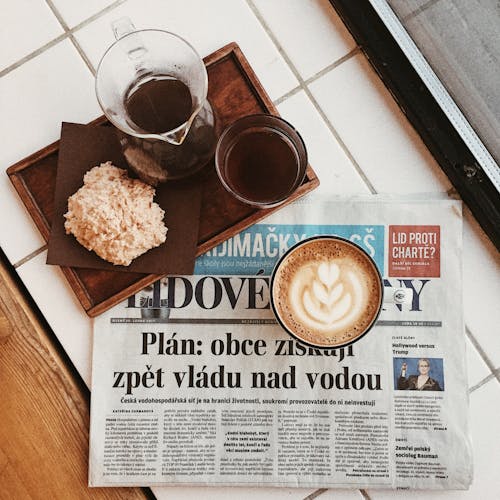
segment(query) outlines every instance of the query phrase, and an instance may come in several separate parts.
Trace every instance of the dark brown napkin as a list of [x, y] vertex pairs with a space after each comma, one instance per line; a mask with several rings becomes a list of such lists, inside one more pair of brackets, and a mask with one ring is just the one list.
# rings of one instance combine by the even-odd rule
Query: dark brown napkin
[[192, 274], [197, 246], [201, 199], [201, 183], [195, 181], [178, 181], [157, 186], [154, 200], [165, 210], [165, 223], [168, 229], [166, 240], [163, 244], [138, 257], [128, 266], [117, 266], [109, 263], [79, 244], [73, 235], [65, 233], [64, 224], [68, 198], [83, 185], [83, 176], [88, 170], [107, 161], [120, 168], [127, 168], [114, 128], [109, 126], [83, 125], [63, 122], [61, 134], [56, 185], [53, 222], [48, 247], [47, 263], [62, 266], [152, 274]]

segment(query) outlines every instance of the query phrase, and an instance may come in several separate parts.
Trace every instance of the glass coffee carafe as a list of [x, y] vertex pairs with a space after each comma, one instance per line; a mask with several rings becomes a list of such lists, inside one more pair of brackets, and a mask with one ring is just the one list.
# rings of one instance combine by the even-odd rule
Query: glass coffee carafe
[[99, 103], [109, 121], [117, 127], [124, 155], [131, 169], [142, 179], [152, 185], [189, 176], [204, 167], [214, 155], [217, 138], [214, 113], [207, 99], [208, 79], [204, 63], [193, 47], [181, 37], [166, 31], [149, 29], [136, 31], [129, 18], [122, 18], [112, 23], [116, 41], [105, 53], [98, 67], [96, 78], [96, 92]]

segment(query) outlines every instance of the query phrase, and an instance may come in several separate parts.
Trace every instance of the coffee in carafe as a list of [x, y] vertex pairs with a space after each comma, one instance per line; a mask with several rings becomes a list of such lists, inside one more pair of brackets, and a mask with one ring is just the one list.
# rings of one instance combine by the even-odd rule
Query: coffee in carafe
[[162, 133], [176, 128], [188, 121], [193, 109], [193, 100], [188, 86], [178, 79], [161, 75], [133, 87], [127, 95], [125, 102], [125, 109], [131, 120], [142, 130], [149, 133]]
[[213, 157], [217, 141], [214, 113], [207, 99], [208, 77], [204, 63], [193, 47], [186, 41], [173, 33], [151, 29], [137, 31], [127, 17], [111, 23], [117, 40], [105, 53], [98, 67], [96, 78], [96, 91], [99, 102], [108, 120], [117, 127], [123, 152], [130, 167], [146, 182], [152, 185], [189, 176], [203, 168]]

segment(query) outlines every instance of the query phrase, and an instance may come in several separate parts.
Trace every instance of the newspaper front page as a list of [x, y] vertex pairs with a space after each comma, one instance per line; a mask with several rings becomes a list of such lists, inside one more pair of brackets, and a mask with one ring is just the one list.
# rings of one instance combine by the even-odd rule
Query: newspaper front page
[[[198, 258], [194, 276], [174, 276], [166, 278], [95, 319], [94, 330], [89, 481], [92, 486], [184, 484], [294, 486], [301, 487], [467, 489], [472, 479], [472, 457], [468, 429], [468, 400], [462, 310], [461, 236], [462, 218], [460, 202], [449, 200], [398, 201], [374, 197], [344, 201], [303, 201], [289, 206]], [[276, 261], [291, 245], [312, 235], [333, 234], [355, 241], [373, 257], [387, 285], [412, 289], [412, 304], [384, 305], [376, 325], [365, 337], [348, 347], [331, 350], [311, 349], [292, 339], [276, 322], [270, 308], [269, 277]], [[423, 364], [430, 376], [423, 387], [417, 382]]]

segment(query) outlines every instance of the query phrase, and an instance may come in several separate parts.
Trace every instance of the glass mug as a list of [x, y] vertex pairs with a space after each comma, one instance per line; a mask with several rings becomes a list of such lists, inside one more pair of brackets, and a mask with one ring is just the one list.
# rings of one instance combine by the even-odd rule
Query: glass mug
[[359, 340], [370, 331], [378, 319], [383, 303], [401, 304], [413, 302], [413, 290], [402, 288], [384, 287], [382, 277], [373, 259], [360, 247], [354, 243], [341, 237], [326, 235], [306, 239], [293, 246], [280, 258], [273, 271], [270, 284], [271, 306], [278, 321], [283, 328], [296, 339], [312, 347], [333, 349], [347, 346]]
[[268, 114], [256, 114], [242, 117], [231, 124], [223, 131], [218, 142], [215, 154], [215, 166], [219, 179], [226, 190], [242, 202], [263, 209], [274, 207], [285, 202], [304, 180], [308, 163], [308, 157], [305, 143], [297, 130], [288, 122], [280, 117]]
[[189, 43], [177, 35], [166, 31], [151, 29], [137, 31], [129, 18], [122, 18], [111, 23], [116, 40], [103, 55], [98, 67], [96, 77], [96, 95], [103, 112], [111, 123], [120, 130], [119, 136], [124, 155], [131, 168], [146, 182], [153, 185], [170, 180], [182, 178], [193, 174], [205, 166], [214, 155], [217, 139], [214, 113], [207, 99], [208, 77], [203, 60]]

